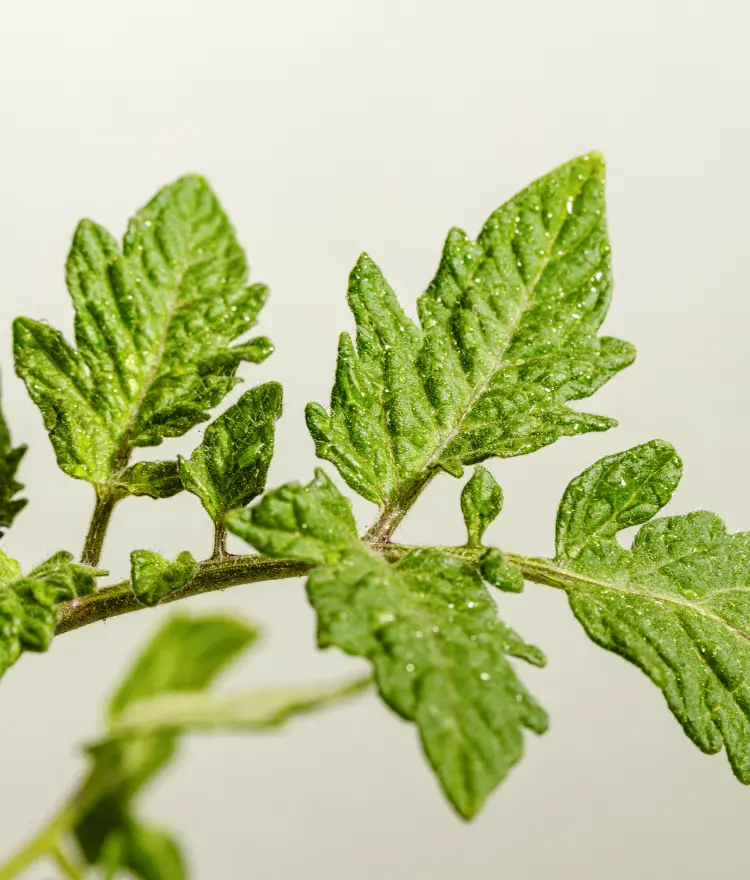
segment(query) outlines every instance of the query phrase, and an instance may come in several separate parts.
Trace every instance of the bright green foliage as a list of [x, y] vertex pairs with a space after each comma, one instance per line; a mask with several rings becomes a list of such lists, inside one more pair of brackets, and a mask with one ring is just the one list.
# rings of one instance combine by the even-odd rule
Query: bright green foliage
[[225, 516], [230, 509], [246, 505], [263, 491], [274, 448], [275, 421], [281, 416], [282, 402], [282, 387], [277, 383], [267, 383], [250, 390], [206, 428], [203, 440], [188, 460], [181, 459], [179, 465], [181, 481], [186, 489], [199, 497], [204, 507], [216, 525], [223, 526]]
[[567, 559], [589, 558], [596, 546], [609, 546], [619, 530], [644, 523], [652, 518], [670, 499], [682, 476], [682, 464], [673, 447], [666, 442], [655, 440], [624, 452], [601, 459], [569, 484], [559, 507], [556, 528], [556, 553], [558, 562]]
[[331, 460], [354, 491], [386, 508], [410, 499], [427, 476], [438, 468], [459, 476], [463, 466], [495, 456], [506, 457], [529, 453], [564, 436], [608, 429], [616, 423], [610, 418], [576, 412], [566, 403], [588, 397], [635, 358], [630, 344], [596, 334], [608, 310], [611, 289], [610, 256], [604, 213], [604, 163], [595, 153], [570, 162], [532, 184], [491, 216], [475, 243], [457, 228], [449, 233], [437, 275], [419, 302], [420, 327], [407, 317], [377, 266], [364, 254], [350, 276], [349, 300], [357, 326], [356, 348], [347, 334], [341, 337], [329, 415], [320, 405], [310, 404], [306, 417], [320, 457]]
[[267, 555], [278, 558], [290, 558], [313, 564], [336, 563], [342, 552], [357, 544], [357, 530], [350, 503], [338, 490], [322, 469], [316, 469], [314, 479], [305, 487], [297, 483], [290, 483], [265, 494], [262, 500], [252, 508], [232, 511], [227, 518], [227, 528]]
[[[186, 874], [178, 849], [171, 839], [159, 830], [143, 826], [134, 816], [134, 801], [145, 786], [173, 757], [177, 742], [174, 735], [162, 735], [109, 741], [89, 749], [94, 765], [79, 797], [89, 806], [75, 829], [77, 838], [88, 863], [104, 867], [105, 876], [116, 876], [119, 869], [126, 869], [142, 880], [181, 880]], [[228, 664], [239, 657], [257, 638], [257, 630], [231, 618], [217, 617], [192, 618], [179, 616], [169, 620], [148, 645], [114, 696], [109, 708], [110, 723], [114, 725], [122, 714], [139, 701], [167, 693], [189, 693], [204, 690]]]
[[41, 322], [19, 317], [14, 324], [15, 367], [42, 412], [60, 467], [69, 475], [101, 486], [114, 486], [134, 447], [160, 444], [164, 437], [178, 436], [208, 417], [208, 410], [217, 405], [234, 385], [237, 366], [244, 360], [259, 362], [271, 352], [270, 342], [262, 338], [229, 347], [252, 326], [267, 295], [263, 285], [246, 286], [248, 266], [230, 223], [205, 179], [190, 175], [165, 188], [131, 220], [121, 248], [107, 231], [87, 219], [76, 230], [67, 264], [67, 284], [75, 309], [75, 349], [69, 345], [58, 331]]
[[154, 462], [139, 462], [130, 467], [120, 475], [116, 487], [125, 493], [140, 496], [149, 496], [156, 499], [170, 497], [180, 492], [184, 489], [179, 472], [179, 465], [177, 461], [156, 461]]
[[96, 576], [105, 573], [72, 562], [70, 553], [60, 552], [38, 566], [24, 577], [19, 563], [0, 551], [0, 676], [13, 664], [23, 651], [43, 652], [47, 650], [54, 635], [58, 617], [57, 604], [94, 592]]
[[131, 551], [131, 585], [134, 596], [145, 606], [154, 606], [170, 594], [185, 587], [192, 579], [198, 570], [198, 563], [188, 551], [182, 551], [172, 563], [155, 552], [144, 550]]
[[473, 475], [464, 488], [461, 494], [461, 507], [468, 535], [467, 546], [472, 547], [481, 547], [484, 533], [493, 520], [498, 516], [502, 508], [503, 500], [502, 490], [490, 472], [482, 466], [477, 466]]
[[663, 692], [669, 706], [687, 734], [703, 752], [717, 753], [724, 744], [734, 773], [740, 781], [750, 784], [750, 533], [728, 534], [718, 515], [704, 511], [652, 520], [641, 527], [628, 551], [617, 542], [616, 533], [627, 526], [645, 522], [668, 501], [680, 478], [681, 463], [672, 447], [658, 440], [599, 461], [569, 484], [560, 506], [557, 531], [559, 568], [584, 576], [571, 581], [567, 589], [572, 610], [594, 642], [625, 657], [643, 670]]
[[480, 566], [481, 574], [488, 583], [505, 592], [519, 593], [524, 589], [524, 578], [521, 569], [515, 564], [506, 559], [503, 553], [495, 548], [489, 548], [481, 559]]
[[545, 657], [499, 620], [496, 608], [476, 570], [458, 557], [436, 550], [414, 550], [393, 566], [359, 542], [349, 504], [320, 470], [309, 486], [290, 484], [266, 495], [254, 508], [231, 515], [228, 527], [265, 554], [288, 556], [320, 565], [308, 577], [307, 591], [318, 617], [318, 641], [321, 648], [335, 645], [350, 654], [368, 658], [374, 666], [377, 685], [384, 700], [395, 712], [418, 725], [426, 754], [456, 810], [467, 819], [475, 814], [489, 794], [522, 756], [524, 726], [540, 734], [546, 730], [548, 718], [517, 678], [507, 656], [517, 657], [541, 666]]
[[16, 475], [20, 462], [26, 451], [27, 446], [13, 447], [9, 430], [1, 408], [0, 410], [0, 538], [3, 533], [2, 529], [8, 529], [17, 515], [25, 506], [28, 501], [14, 497], [24, 487], [16, 479]]

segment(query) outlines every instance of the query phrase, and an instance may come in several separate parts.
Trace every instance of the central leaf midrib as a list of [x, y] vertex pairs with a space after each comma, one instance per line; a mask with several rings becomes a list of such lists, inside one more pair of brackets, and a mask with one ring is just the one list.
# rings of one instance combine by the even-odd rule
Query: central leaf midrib
[[564, 569], [544, 560], [537, 560], [508, 554], [510, 559], [520, 565], [525, 575], [534, 570], [557, 581], [556, 585], [565, 590], [571, 589], [590, 588], [604, 592], [616, 592], [624, 596], [635, 596], [656, 602], [668, 603], [693, 612], [697, 615], [718, 623], [740, 638], [750, 642], [750, 634], [734, 626], [723, 618], [707, 610], [699, 604], [667, 595], [645, 591], [640, 588], [633, 588], [621, 583], [611, 583]]
[[180, 301], [179, 293], [190, 265], [188, 260], [182, 268], [178, 279], [174, 285], [170, 303], [167, 309], [163, 332], [151, 367], [147, 373], [138, 398], [131, 408], [124, 430], [123, 438], [115, 455], [114, 464], [109, 477], [116, 477], [118, 471], [126, 467], [133, 449], [132, 442], [132, 434], [146, 400], [160, 371], [172, 322], [176, 315], [185, 304]]
[[[526, 315], [532, 297], [543, 274], [553, 259], [556, 244], [567, 222], [566, 217], [551, 242], [548, 256], [542, 263], [532, 281], [524, 285], [524, 294], [516, 318], [511, 325], [505, 341], [491, 365], [484, 380], [478, 384], [470, 394], [469, 399], [457, 415], [452, 429], [442, 438], [433, 454], [429, 457], [421, 470], [413, 477], [411, 482], [418, 482], [422, 473], [429, 470], [437, 465], [442, 455], [459, 434], [465, 420], [478, 400], [487, 390], [502, 367], [504, 358]], [[491, 252], [486, 252], [481, 264], [493, 259]], [[472, 281], [462, 292], [462, 297], [475, 285]]]
[[[665, 467], [665, 463], [661, 462], [655, 467], [648, 471], [646, 479], [636, 486], [634, 490], [625, 502], [623, 506], [617, 509], [613, 508], [612, 512], [605, 522], [599, 526], [586, 538], [581, 542], [574, 545], [571, 550], [564, 553], [567, 558], [577, 558], [581, 551], [595, 541], [607, 527], [612, 525], [618, 516], [627, 510], [629, 506], [647, 483], [660, 471]], [[597, 480], [596, 485], [597, 489], [610, 472], [609, 469], [606, 474], [602, 474]]]
[[[425, 674], [439, 670], [444, 684], [451, 690], [457, 703], [466, 704], [479, 714], [487, 728], [494, 737], [499, 735], [488, 717], [482, 704], [471, 700], [456, 684], [453, 672], [458, 664], [445, 649], [446, 643], [429, 630], [437, 623], [442, 625], [442, 617], [430, 614], [429, 605], [426, 610], [423, 604], [413, 599], [407, 586], [408, 607], [432, 646], [433, 663], [429, 669], [416, 676], [417, 681], [423, 679]], [[495, 766], [465, 725], [459, 722], [453, 725], [458, 735], [481, 760], [486, 770], [492, 774], [497, 770]], [[414, 714], [412, 719], [419, 727], [417, 708], [420, 698], [415, 688], [412, 689], [415, 706]], [[381, 650], [395, 660], [385, 644], [377, 635], [377, 629], [374, 634]], [[501, 652], [503, 660], [509, 665], [508, 653], [503, 648]], [[519, 729], [524, 727], [520, 719], [515, 718], [515, 726]], [[391, 603], [392, 607], [403, 608], [403, 603], [397, 601]], [[397, 577], [407, 577], [401, 572], [396, 567]], [[398, 600], [400, 592], [396, 587], [396, 600]], [[511, 760], [511, 766], [515, 761]]]

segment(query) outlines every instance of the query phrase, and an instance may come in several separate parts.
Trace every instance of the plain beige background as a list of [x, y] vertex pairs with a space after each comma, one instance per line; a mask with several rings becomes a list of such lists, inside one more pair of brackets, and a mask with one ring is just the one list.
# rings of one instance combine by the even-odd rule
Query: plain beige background
[[[166, 182], [191, 169], [209, 175], [240, 233], [256, 277], [273, 287], [259, 330], [275, 339], [278, 352], [260, 368], [242, 368], [248, 382], [281, 379], [287, 395], [269, 484], [310, 476], [315, 456], [301, 416], [305, 401], [328, 399], [338, 332], [352, 326], [344, 301], [347, 273], [363, 248], [375, 257], [409, 309], [432, 275], [446, 230], [456, 223], [475, 233], [489, 212], [527, 182], [574, 155], [596, 148], [605, 152], [617, 292], [605, 331], [636, 343], [639, 361], [586, 405], [621, 419], [617, 431], [565, 441], [525, 459], [491, 464], [506, 493], [506, 510], [489, 535], [500, 546], [537, 554], [550, 552], [556, 503], [568, 479], [598, 457], [657, 436], [673, 441], [685, 459], [686, 477], [671, 510], [717, 509], [733, 529], [750, 526], [750, 466], [747, 455], [750, 310], [748, 306], [750, 6], [741, 0], [550, 0], [546, 2], [287, 0], [126, 0], [1, 0], [0, 13], [0, 341], [4, 399], [16, 438], [32, 447], [22, 469], [31, 502], [3, 546], [29, 564], [60, 548], [79, 549], [91, 503], [91, 489], [58, 473], [39, 416], [11, 371], [9, 322], [18, 313], [44, 318], [69, 333], [72, 319], [61, 270], [76, 220], [89, 215], [120, 235], [128, 215]], [[415, 733], [369, 697], [269, 736], [192, 739], [175, 769], [148, 794], [142, 810], [180, 834], [199, 880], [477, 878], [655, 880], [745, 876], [750, 794], [733, 779], [724, 756], [705, 757], [685, 738], [656, 690], [639, 671], [590, 644], [556, 592], [530, 585], [521, 597], [500, 597], [504, 615], [548, 654], [549, 667], [522, 673], [553, 716], [549, 735], [529, 741], [527, 757], [472, 826], [453, 817], [419, 754]], [[114, 678], [166, 611], [136, 614], [59, 639], [47, 657], [27, 657], [3, 680], [0, 707], [0, 852], [7, 852], [62, 796], [84, 767], [76, 745], [97, 733], [102, 700]], [[314, 651], [312, 618], [299, 581], [240, 588], [191, 602], [192, 611], [226, 609], [252, 617], [267, 627], [264, 647], [227, 678], [226, 687], [332, 678], [361, 668], [340, 654]], [[211, 535], [196, 498], [130, 500], [117, 511], [104, 562], [122, 577], [131, 547], [208, 553]], [[402, 529], [406, 540], [447, 541], [459, 539], [458, 482], [444, 475], [431, 488]], [[152, 452], [167, 456], [193, 447], [196, 433]], [[374, 512], [362, 501], [355, 507], [363, 525]], [[51, 878], [43, 867], [29, 877]]]

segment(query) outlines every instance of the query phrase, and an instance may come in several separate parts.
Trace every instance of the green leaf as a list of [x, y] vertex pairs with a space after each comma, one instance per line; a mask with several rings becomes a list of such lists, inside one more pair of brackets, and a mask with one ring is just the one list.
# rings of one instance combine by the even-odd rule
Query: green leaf
[[347, 334], [342, 335], [329, 413], [317, 404], [308, 405], [307, 420], [319, 456], [332, 462], [355, 492], [387, 509], [408, 502], [438, 468], [459, 476], [463, 467], [494, 456], [507, 457], [528, 453], [568, 435], [608, 429], [615, 424], [611, 418], [581, 413], [568, 407], [568, 401], [586, 398], [635, 358], [630, 344], [596, 334], [608, 310], [611, 288], [610, 253], [605, 220], [603, 159], [596, 153], [571, 161], [532, 184], [491, 216], [475, 243], [458, 229], [449, 233], [437, 275], [419, 302], [420, 327], [409, 320], [377, 266], [364, 254], [350, 276], [349, 300], [357, 326], [356, 348]]
[[183, 733], [205, 731], [228, 731], [261, 730], [280, 726], [294, 716], [326, 707], [361, 691], [371, 683], [371, 678], [365, 677], [341, 684], [324, 684], [290, 688], [277, 688], [247, 694], [217, 695], [190, 692], [176, 694], [168, 693], [135, 703], [120, 715], [108, 734], [113, 738], [151, 735], [159, 733]]
[[501, 511], [503, 503], [503, 495], [502, 490], [490, 472], [482, 466], [477, 466], [472, 477], [465, 486], [461, 494], [461, 507], [468, 535], [467, 546], [472, 547], [481, 547], [484, 533], [493, 520], [498, 516]]
[[184, 880], [188, 875], [184, 859], [177, 844], [172, 837], [160, 829], [140, 823], [127, 816], [119, 830], [112, 834], [107, 842], [104, 860], [109, 874], [104, 876], [116, 878], [120, 869], [127, 869], [135, 877], [145, 880]]
[[131, 220], [121, 248], [108, 232], [88, 219], [81, 222], [75, 234], [67, 265], [67, 284], [75, 310], [75, 349], [54, 328], [27, 318], [18, 318], [13, 326], [16, 369], [42, 413], [60, 466], [67, 474], [102, 487], [114, 487], [134, 447], [160, 444], [164, 437], [178, 436], [208, 417], [208, 410], [217, 405], [234, 385], [236, 368], [242, 360], [260, 361], [271, 352], [270, 342], [262, 338], [230, 348], [230, 344], [252, 326], [266, 298], [266, 287], [257, 284], [247, 287], [247, 263], [229, 221], [204, 178], [189, 175], [164, 189]]
[[284, 555], [321, 565], [308, 576], [307, 591], [318, 618], [318, 646], [336, 646], [353, 655], [365, 657], [374, 665], [377, 686], [385, 702], [397, 713], [418, 726], [426, 754], [452, 804], [463, 817], [470, 818], [523, 754], [523, 728], [544, 733], [548, 718], [519, 681], [507, 657], [517, 657], [539, 666], [545, 664], [541, 651], [527, 644], [498, 618], [497, 609], [476, 571], [460, 558], [437, 550], [414, 550], [393, 566], [358, 541], [349, 504], [320, 470], [306, 488], [293, 483], [266, 494], [255, 507], [231, 515], [228, 526], [268, 556]]
[[58, 619], [57, 606], [62, 602], [69, 601], [92, 592], [95, 586], [95, 577], [104, 572], [71, 562], [71, 553], [59, 552], [24, 577], [18, 562], [0, 551], [0, 676], [16, 662], [23, 651], [43, 652], [49, 648], [54, 635]]
[[314, 479], [306, 486], [296, 483], [289, 483], [266, 494], [260, 502], [252, 508], [232, 511], [227, 518], [228, 529], [268, 555], [278, 558], [291, 558], [315, 564], [338, 560], [340, 551], [358, 544], [356, 525], [349, 502], [341, 494], [322, 469], [316, 469]]
[[282, 387], [277, 383], [268, 383], [250, 390], [206, 428], [203, 440], [188, 460], [180, 459], [180, 477], [186, 489], [198, 497], [216, 525], [222, 527], [228, 510], [245, 505], [262, 493], [273, 453], [275, 422], [281, 416], [282, 402]]
[[561, 574], [575, 573], [564, 580], [572, 611], [595, 643], [628, 659], [644, 671], [663, 692], [668, 705], [690, 739], [705, 753], [717, 753], [724, 745], [732, 768], [739, 781], [750, 785], [750, 532], [728, 534], [719, 516], [707, 511], [655, 519], [641, 526], [629, 550], [617, 542], [617, 531], [646, 521], [669, 500], [679, 480], [682, 465], [671, 445], [655, 440], [598, 462], [570, 483], [560, 506], [557, 529], [558, 558], [555, 563]]
[[620, 530], [641, 524], [652, 518], [671, 498], [682, 476], [682, 463], [671, 444], [656, 440], [621, 453], [603, 458], [572, 481], [567, 488], [558, 510], [556, 534], [556, 550], [558, 562], [564, 558], [576, 559], [582, 555], [587, 556], [592, 548], [611, 541]]
[[184, 488], [179, 473], [179, 465], [177, 461], [138, 462], [126, 470], [119, 477], [116, 487], [127, 494], [139, 496], [149, 496], [155, 499], [171, 497], [181, 492]]
[[520, 593], [524, 588], [524, 576], [518, 565], [511, 563], [497, 548], [490, 548], [483, 556], [480, 562], [480, 570], [483, 577], [488, 583], [505, 592]]
[[138, 701], [166, 692], [191, 692], [204, 690], [219, 673], [257, 640], [258, 632], [254, 627], [231, 617], [191, 617], [179, 615], [169, 619], [144, 650], [112, 698], [109, 709], [110, 720], [114, 721], [125, 708]]
[[[0, 407], [0, 529], [6, 529], [10, 527], [18, 514], [27, 504], [26, 499], [19, 499], [14, 496], [23, 489], [23, 485], [16, 481], [16, 475], [20, 462], [26, 452], [27, 446], [13, 447], [9, 430]], [[0, 538], [4, 532], [0, 530]]]
[[[180, 873], [163, 873], [168, 869], [174, 872], [180, 863], [177, 848], [162, 832], [141, 826], [134, 817], [135, 799], [142, 789], [174, 757], [177, 741], [173, 734], [160, 734], [99, 743], [88, 750], [93, 762], [90, 774], [79, 795], [86, 808], [75, 828], [76, 837], [88, 862], [113, 870], [126, 866], [143, 880], [180, 878]], [[232, 618], [176, 616], [170, 619], [156, 634], [141, 654], [111, 700], [108, 716], [112, 727], [133, 704], [168, 693], [194, 693], [205, 689], [228, 664], [239, 657], [258, 638], [256, 629]], [[160, 856], [149, 868], [144, 860], [149, 852], [152, 859]]]
[[140, 603], [147, 606], [154, 606], [168, 595], [185, 587], [193, 578], [198, 570], [198, 564], [192, 555], [186, 551], [181, 552], [173, 563], [158, 554], [148, 550], [136, 550], [131, 552], [131, 582], [133, 593]]

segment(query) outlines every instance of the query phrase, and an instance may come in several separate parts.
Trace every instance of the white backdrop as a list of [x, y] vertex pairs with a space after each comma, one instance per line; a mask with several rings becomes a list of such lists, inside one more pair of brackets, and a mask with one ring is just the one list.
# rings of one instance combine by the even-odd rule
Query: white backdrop
[[[31, 444], [22, 475], [31, 502], [3, 546], [27, 565], [60, 548], [79, 549], [91, 504], [91, 489], [58, 473], [39, 415], [12, 373], [9, 325], [17, 313], [44, 318], [69, 333], [72, 315], [63, 282], [63, 262], [77, 219], [88, 215], [120, 235], [130, 212], [171, 179], [191, 169], [208, 175], [238, 229], [256, 279], [270, 283], [273, 292], [258, 329], [276, 341], [277, 353], [261, 367], [243, 367], [247, 381], [282, 380], [287, 397], [269, 484], [310, 476], [315, 456], [301, 416], [306, 400], [328, 400], [338, 331], [353, 326], [345, 304], [346, 277], [361, 249], [375, 257], [409, 309], [430, 278], [450, 225], [476, 232], [490, 211], [537, 175], [590, 148], [606, 153], [616, 292], [606, 331], [637, 344], [639, 360], [597, 395], [591, 409], [621, 419], [617, 431], [563, 441], [530, 457], [490, 465], [506, 493], [506, 509], [488, 536], [500, 546], [535, 554], [551, 552], [555, 505], [568, 480], [600, 456], [658, 436], [676, 443], [687, 473], [670, 511], [715, 508], [733, 529], [750, 527], [747, 380], [750, 363], [748, 298], [750, 6], [740, 0], [529, 0], [274, 1], [190, 0], [0, 0], [0, 346], [4, 399], [16, 440]], [[527, 757], [472, 825], [461, 824], [444, 802], [418, 751], [415, 733], [370, 697], [294, 724], [283, 735], [192, 739], [178, 764], [146, 797], [144, 812], [180, 833], [200, 880], [315, 878], [524, 878], [652, 880], [740, 876], [745, 867], [750, 793], [733, 779], [724, 756], [706, 757], [689, 743], [645, 675], [590, 643], [556, 592], [529, 585], [522, 596], [500, 598], [506, 618], [548, 653], [549, 667], [522, 673], [553, 719], [548, 736], [529, 739]], [[119, 671], [168, 610], [131, 615], [60, 638], [47, 657], [25, 657], [0, 685], [0, 854], [10, 850], [64, 794], [84, 766], [76, 745], [97, 734], [103, 698]], [[314, 650], [313, 619], [299, 582], [278, 582], [200, 598], [189, 608], [234, 610], [265, 625], [265, 646], [226, 679], [226, 686], [325, 679], [360, 669], [355, 660]], [[134, 499], [118, 508], [103, 561], [122, 577], [131, 547], [207, 554], [211, 537], [197, 499], [182, 497], [162, 502]], [[457, 481], [445, 476], [434, 483], [401, 530], [406, 540], [451, 541], [461, 536]], [[195, 432], [153, 454], [190, 450], [198, 440]], [[356, 508], [363, 524], [373, 511], [361, 501]]]

